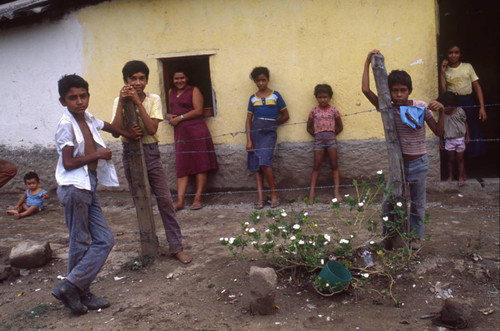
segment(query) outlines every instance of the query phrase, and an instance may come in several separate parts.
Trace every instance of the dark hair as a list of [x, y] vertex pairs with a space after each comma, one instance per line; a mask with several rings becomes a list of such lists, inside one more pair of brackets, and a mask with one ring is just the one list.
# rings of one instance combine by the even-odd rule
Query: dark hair
[[394, 85], [399, 84], [404, 85], [408, 87], [410, 94], [412, 91], [412, 81], [410, 76], [406, 71], [400, 70], [392, 70], [388, 76], [388, 80], [389, 90]]
[[39, 183], [40, 182], [38, 174], [32, 171], [25, 174], [24, 179], [25, 184], [27, 180], [32, 179], [37, 179], [35, 180]]
[[122, 69], [123, 79], [125, 82], [129, 76], [130, 77], [136, 73], [141, 72], [145, 74], [147, 80], [149, 77], [149, 69], [147, 65], [142, 61], [134, 60], [127, 62]]
[[330, 85], [326, 84], [317, 84], [314, 89], [314, 94], [316, 98], [320, 93], [327, 93], [330, 98], [334, 97], [333, 96], [333, 91]]
[[255, 81], [260, 75], [264, 74], [268, 80], [270, 78], [270, 74], [268, 68], [264, 67], [255, 67], [252, 71], [250, 75], [250, 78]]
[[454, 41], [450, 41], [446, 46], [445, 50], [444, 51], [444, 58], [447, 59], [448, 59], [448, 53], [450, 49], [454, 47], [458, 47], [460, 51], [460, 61], [462, 61], [463, 53], [462, 47], [461, 46], [458, 42]]
[[449, 91], [447, 91], [439, 96], [437, 99], [437, 101], [441, 103], [446, 107], [457, 107], [458, 105], [458, 96], [453, 93]]
[[176, 63], [171, 69], [171, 77], [173, 81], [173, 75], [174, 77], [175, 73], [184, 73], [185, 76], [189, 78], [190, 76], [190, 72], [189, 68], [187, 64], [180, 63]]
[[65, 75], [60, 78], [58, 82], [58, 91], [61, 98], [64, 99], [66, 94], [68, 93], [70, 89], [74, 87], [77, 88], [84, 88], [87, 92], [88, 94], [89, 86], [89, 85], [87, 81], [86, 81], [81, 77], [75, 74], [71, 74], [69, 75]]

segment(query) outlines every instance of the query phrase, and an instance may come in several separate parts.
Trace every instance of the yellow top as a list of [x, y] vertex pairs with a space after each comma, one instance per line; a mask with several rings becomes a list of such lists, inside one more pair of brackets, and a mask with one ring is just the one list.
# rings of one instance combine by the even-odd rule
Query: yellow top
[[[158, 119], [163, 122], [162, 106], [161, 99], [157, 94], [146, 93], [146, 97], [142, 103], [148, 114], [152, 119]], [[139, 124], [142, 130], [144, 135], [141, 139], [144, 144], [150, 144], [154, 143], [159, 142], [158, 132], [153, 135], [149, 135], [146, 131], [142, 120], [140, 116], [138, 116]], [[119, 97], [117, 97], [114, 101], [112, 118], [114, 119], [118, 105]], [[133, 141], [125, 137], [121, 136], [120, 138], [122, 142], [129, 143]], [[126, 128], [125, 120], [123, 120], [122, 129]], [[137, 106], [136, 111], [138, 112]]]
[[445, 78], [447, 86], [447, 90], [460, 95], [465, 95], [472, 94], [472, 82], [473, 82], [479, 79], [474, 70], [471, 64], [467, 63], [460, 63], [459, 67], [453, 68], [448, 66], [445, 72]]

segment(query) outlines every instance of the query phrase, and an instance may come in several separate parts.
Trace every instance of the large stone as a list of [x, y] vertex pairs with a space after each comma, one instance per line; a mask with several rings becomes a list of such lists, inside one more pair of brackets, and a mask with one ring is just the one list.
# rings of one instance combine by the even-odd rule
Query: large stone
[[437, 318], [433, 319], [433, 323], [436, 325], [445, 327], [454, 330], [467, 328], [471, 326], [471, 321], [472, 309], [471, 305], [467, 302], [452, 298], [446, 299], [442, 308]]
[[277, 281], [277, 276], [275, 270], [271, 268], [263, 268], [252, 266], [250, 269], [250, 296], [251, 300], [250, 305], [250, 309], [253, 314], [269, 315], [275, 313], [275, 296]]
[[9, 256], [11, 266], [19, 268], [30, 269], [39, 267], [44, 265], [50, 260], [52, 256], [52, 251], [49, 242], [39, 243], [31, 241], [24, 241], [19, 243], [14, 247], [12, 249]]

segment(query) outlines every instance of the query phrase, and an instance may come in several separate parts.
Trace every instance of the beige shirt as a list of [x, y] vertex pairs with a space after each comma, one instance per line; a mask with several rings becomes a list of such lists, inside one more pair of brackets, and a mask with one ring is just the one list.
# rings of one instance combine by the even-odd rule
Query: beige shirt
[[474, 70], [471, 64], [467, 63], [460, 63], [460, 65], [455, 68], [447, 67], [445, 73], [445, 78], [448, 91], [455, 93], [459, 95], [467, 95], [472, 94], [472, 82], [473, 82], [479, 79]]
[[[146, 93], [146, 96], [142, 104], [150, 118], [159, 120], [163, 122], [163, 116], [161, 99], [158, 95], [150, 93]], [[155, 133], [155, 135], [149, 135], [146, 131], [142, 120], [140, 116], [138, 116], [139, 124], [141, 128], [144, 135], [141, 139], [144, 144], [150, 144], [154, 143], [159, 142], [158, 133]], [[113, 114], [112, 118], [114, 119], [118, 105], [119, 97], [114, 100], [113, 110]], [[134, 141], [122, 136], [121, 138], [120, 138], [122, 142], [130, 143]], [[125, 122], [123, 121], [122, 125], [122, 129], [125, 129]], [[136, 111], [139, 112], [138, 108], [136, 106]]]

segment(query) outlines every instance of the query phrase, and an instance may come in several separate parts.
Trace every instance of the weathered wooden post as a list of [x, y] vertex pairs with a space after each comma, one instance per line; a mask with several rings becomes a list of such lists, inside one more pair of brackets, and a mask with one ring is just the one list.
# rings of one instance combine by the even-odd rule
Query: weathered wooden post
[[[371, 59], [372, 68], [377, 90], [379, 109], [382, 118], [387, 146], [389, 166], [389, 175], [388, 184], [393, 186], [392, 192], [394, 201], [401, 201], [405, 198], [406, 191], [404, 169], [404, 162], [401, 151], [400, 144], [397, 134], [392, 109], [391, 98], [388, 84], [387, 75], [384, 58], [383, 54], [374, 54]], [[405, 227], [410, 227], [408, 222]]]
[[[139, 228], [141, 244], [141, 251], [142, 255], [156, 256], [158, 252], [158, 239], [156, 235], [154, 219], [152, 207], [152, 200], [143, 151], [142, 140], [131, 143], [134, 147], [125, 157], [129, 159], [132, 193], [135, 205]], [[128, 129], [138, 124], [138, 117], [134, 103], [130, 100], [125, 100], [123, 107], [124, 117], [127, 129]]]

